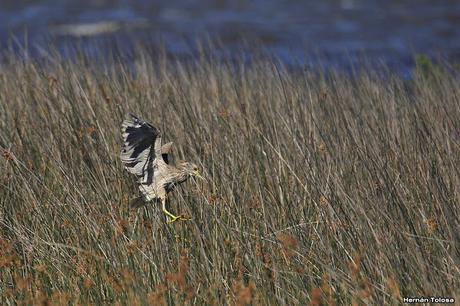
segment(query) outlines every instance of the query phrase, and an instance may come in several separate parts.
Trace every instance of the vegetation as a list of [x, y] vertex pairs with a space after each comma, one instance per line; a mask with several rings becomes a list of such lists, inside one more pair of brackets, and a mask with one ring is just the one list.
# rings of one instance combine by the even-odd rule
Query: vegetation
[[[194, 62], [178, 62], [140, 50], [130, 62], [115, 57], [98, 63], [83, 55], [71, 59], [31, 60], [9, 57], [0, 68], [0, 303], [5, 305], [46, 303], [65, 304], [189, 304], [240, 305], [401, 304], [403, 297], [435, 295], [460, 299], [460, 119], [460, 85], [457, 72], [424, 65], [408, 81], [385, 72], [358, 71], [349, 76], [334, 72], [291, 71], [270, 58], [243, 64], [203, 56]], [[163, 141], [175, 141], [174, 158], [193, 161], [200, 165], [207, 181], [189, 181], [170, 196], [170, 211], [192, 216], [192, 220], [168, 225], [159, 207], [151, 205], [134, 212], [127, 205], [138, 193], [133, 177], [124, 171], [119, 158], [121, 122], [129, 111], [163, 129]]]

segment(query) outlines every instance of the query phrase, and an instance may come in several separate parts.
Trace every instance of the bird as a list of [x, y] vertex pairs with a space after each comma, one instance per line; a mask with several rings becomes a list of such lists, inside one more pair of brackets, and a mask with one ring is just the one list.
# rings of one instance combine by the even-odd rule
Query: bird
[[181, 215], [177, 216], [166, 209], [166, 199], [168, 194], [178, 185], [186, 181], [188, 178], [193, 177], [204, 179], [200, 174], [198, 166], [194, 163], [185, 161], [181, 161], [174, 165], [170, 165], [169, 156], [173, 143], [161, 144], [161, 134], [160, 130], [149, 123], [143, 121], [133, 114], [129, 114], [129, 118], [123, 121], [121, 129], [123, 141], [120, 156], [124, 168], [130, 173], [136, 176], [139, 189], [142, 195], [130, 203], [132, 208], [136, 208], [142, 206], [144, 202], [161, 202], [163, 212], [169, 218], [168, 223], [172, 223], [178, 220], [188, 220]]

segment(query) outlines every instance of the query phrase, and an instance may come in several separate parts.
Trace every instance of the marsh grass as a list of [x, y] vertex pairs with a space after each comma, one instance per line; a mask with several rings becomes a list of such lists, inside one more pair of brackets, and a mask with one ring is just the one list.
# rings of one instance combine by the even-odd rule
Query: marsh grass
[[[449, 296], [460, 300], [460, 207], [459, 173], [460, 155], [460, 84], [456, 73], [418, 68], [409, 82], [389, 73], [356, 72], [352, 75], [287, 70], [275, 60], [262, 60], [243, 65], [202, 57], [195, 62], [177, 62], [139, 51], [130, 63], [115, 59], [102, 64], [82, 56], [69, 60], [56, 57], [52, 62], [25, 61], [13, 57], [0, 68], [0, 291], [2, 304], [75, 303], [90, 304], [229, 304], [233, 305], [260, 304], [312, 305], [329, 304], [400, 304], [403, 296]], [[191, 160], [202, 167], [206, 182], [190, 180], [170, 196], [170, 210], [194, 217], [191, 221], [167, 225], [158, 207], [148, 206], [135, 212], [128, 210], [128, 202], [138, 194], [133, 178], [124, 170], [118, 157], [120, 146], [120, 123], [130, 111], [164, 130], [164, 141], [175, 141], [174, 158]]]

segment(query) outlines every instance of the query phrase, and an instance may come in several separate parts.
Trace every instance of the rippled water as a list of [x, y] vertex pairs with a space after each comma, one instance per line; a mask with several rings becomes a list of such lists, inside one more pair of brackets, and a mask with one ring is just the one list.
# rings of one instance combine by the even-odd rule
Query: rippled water
[[134, 40], [140, 40], [152, 45], [165, 45], [168, 52], [177, 56], [189, 55], [195, 41], [206, 37], [219, 38], [225, 50], [230, 54], [256, 43], [288, 63], [309, 63], [319, 55], [324, 65], [341, 66], [359, 62], [364, 54], [370, 61], [383, 62], [397, 69], [404, 69], [411, 66], [413, 55], [419, 53], [451, 59], [460, 59], [460, 2], [443, 0], [418, 1], [398, 0], [377, 1], [339, 0], [307, 1], [242, 0], [224, 1], [209, 1], [85, 0], [35, 0], [24, 1], [0, 0], [0, 48], [7, 48], [9, 35], [13, 34], [20, 43], [27, 40], [29, 45], [40, 44], [46, 41], [81, 41], [82, 37], [87, 41], [110, 37], [118, 37], [118, 42], [128, 37]]

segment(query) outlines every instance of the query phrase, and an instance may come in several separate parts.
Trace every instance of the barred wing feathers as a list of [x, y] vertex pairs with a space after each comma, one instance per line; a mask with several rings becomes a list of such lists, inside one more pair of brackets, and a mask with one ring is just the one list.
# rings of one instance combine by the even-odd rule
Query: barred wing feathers
[[131, 114], [131, 118], [126, 120], [122, 124], [122, 128], [123, 144], [121, 154], [120, 156], [125, 168], [131, 173], [137, 176], [139, 184], [148, 185], [152, 184], [154, 176], [154, 170], [158, 163], [158, 157], [161, 158], [161, 142], [160, 131], [148, 123], [143, 121]]

